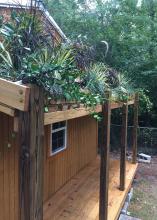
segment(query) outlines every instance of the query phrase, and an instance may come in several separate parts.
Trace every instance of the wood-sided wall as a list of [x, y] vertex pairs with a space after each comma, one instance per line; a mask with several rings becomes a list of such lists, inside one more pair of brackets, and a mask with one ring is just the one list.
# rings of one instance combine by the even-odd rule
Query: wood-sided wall
[[86, 166], [90, 162], [96, 158], [97, 152], [97, 122], [90, 116], [69, 120], [67, 126], [68, 126], [67, 143], [67, 149], [51, 157], [48, 157], [48, 149], [50, 145], [50, 126], [45, 126], [45, 152], [44, 173], [45, 177], [44, 178], [44, 202], [49, 198], [60, 188], [73, 176], [80, 170]]
[[[50, 126], [45, 126], [45, 143], [44, 150], [45, 148], [44, 163], [44, 202], [48, 199], [80, 170], [85, 167], [88, 163], [95, 159], [97, 154], [97, 123], [94, 119], [89, 116], [85, 117], [69, 120], [67, 126], [68, 126], [67, 139], [67, 149], [51, 157], [48, 157], [48, 150], [50, 143], [49, 131]], [[19, 153], [19, 139], [17, 135], [13, 131], [13, 118], [2, 113], [0, 113], [0, 220], [18, 220], [19, 218]]]
[[10, 117], [2, 113], [0, 113], [0, 220], [18, 220], [19, 207], [18, 202], [19, 194], [18, 185], [19, 187], [18, 180], [18, 161], [19, 163], [18, 154], [18, 142], [17, 137], [13, 132], [13, 118]]

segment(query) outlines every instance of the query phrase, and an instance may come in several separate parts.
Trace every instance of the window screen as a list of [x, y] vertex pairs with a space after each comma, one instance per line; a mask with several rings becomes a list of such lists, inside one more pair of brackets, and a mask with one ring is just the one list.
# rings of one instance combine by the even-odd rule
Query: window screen
[[51, 129], [51, 155], [53, 155], [65, 149], [66, 148], [67, 134], [67, 122], [65, 121], [61, 121], [63, 122], [60, 122], [52, 124]]

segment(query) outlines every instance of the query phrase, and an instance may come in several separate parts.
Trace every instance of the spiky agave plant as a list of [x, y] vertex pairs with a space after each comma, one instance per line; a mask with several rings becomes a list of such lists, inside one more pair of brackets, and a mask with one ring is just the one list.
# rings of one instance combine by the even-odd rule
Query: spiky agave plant
[[94, 64], [87, 72], [83, 78], [84, 86], [86, 89], [92, 91], [93, 93], [101, 95], [103, 98], [105, 90], [109, 88], [109, 86], [107, 82], [107, 78], [106, 73], [107, 69], [108, 69], [106, 65], [102, 63], [97, 63], [99, 64]]
[[[12, 62], [13, 67], [18, 71], [22, 68], [22, 62], [23, 58], [30, 54], [40, 50], [40, 49], [44, 47], [48, 47], [52, 49], [53, 51], [53, 46], [54, 46], [50, 37], [49, 36], [45, 36], [44, 28], [39, 16], [38, 15], [38, 10], [39, 9], [34, 6], [33, 5], [33, 10], [12, 11], [10, 18], [7, 22], [2, 18], [0, 24], [0, 40], [3, 44], [5, 48], [5, 49], [10, 55]], [[3, 59], [4, 61], [4, 56]]]
[[128, 77], [127, 73], [119, 73], [117, 76], [118, 82], [118, 86], [112, 89], [112, 96], [115, 102], [116, 101], [125, 101], [131, 96], [134, 94], [135, 90], [133, 86], [133, 84], [132, 79]]
[[17, 74], [14, 68], [12, 59], [11, 55], [7, 49], [6, 49], [4, 44], [1, 41], [0, 44], [0, 77], [8, 79], [11, 79], [13, 81], [16, 79], [17, 75]]

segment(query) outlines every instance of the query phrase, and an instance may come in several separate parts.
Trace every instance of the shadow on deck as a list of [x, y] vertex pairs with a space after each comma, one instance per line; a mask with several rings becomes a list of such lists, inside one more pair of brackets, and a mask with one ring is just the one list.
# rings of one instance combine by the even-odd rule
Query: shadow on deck
[[[98, 157], [95, 161], [82, 170], [66, 184], [50, 199], [44, 204], [44, 220], [99, 220], [99, 179], [100, 161]], [[127, 161], [126, 170], [126, 187], [125, 191], [121, 191], [118, 189], [119, 185], [119, 160], [111, 160], [110, 163], [109, 201], [108, 208], [108, 220], [117, 220], [118, 217], [128, 192], [131, 186], [137, 168], [137, 164], [135, 165]]]

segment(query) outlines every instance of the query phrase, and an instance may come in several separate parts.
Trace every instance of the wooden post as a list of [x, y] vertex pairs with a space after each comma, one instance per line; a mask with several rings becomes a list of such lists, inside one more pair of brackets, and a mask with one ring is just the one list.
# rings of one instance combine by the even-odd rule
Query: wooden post
[[122, 108], [122, 123], [121, 140], [121, 146], [120, 163], [120, 190], [123, 191], [125, 190], [125, 186], [126, 170], [126, 156], [127, 140], [127, 132], [128, 116], [128, 103], [125, 103]]
[[137, 161], [137, 140], [138, 124], [138, 109], [139, 99], [139, 95], [137, 92], [135, 95], [134, 111], [133, 131], [133, 150], [132, 161], [135, 165]]
[[103, 119], [103, 123], [102, 127], [103, 131], [102, 134], [102, 138], [100, 150], [101, 163], [100, 166], [100, 187], [99, 206], [99, 220], [107, 220], [108, 216], [108, 196], [109, 178], [109, 156], [110, 138], [110, 130], [111, 112], [111, 94], [109, 91], [107, 94], [107, 100], [102, 109]]
[[20, 139], [21, 143], [20, 150], [20, 169], [19, 173], [20, 177], [20, 220], [43, 220], [43, 179], [44, 181], [43, 175], [44, 147], [43, 143], [44, 131], [44, 103], [43, 90], [35, 85], [31, 86], [31, 90], [29, 108], [29, 112], [19, 112], [19, 121]]

